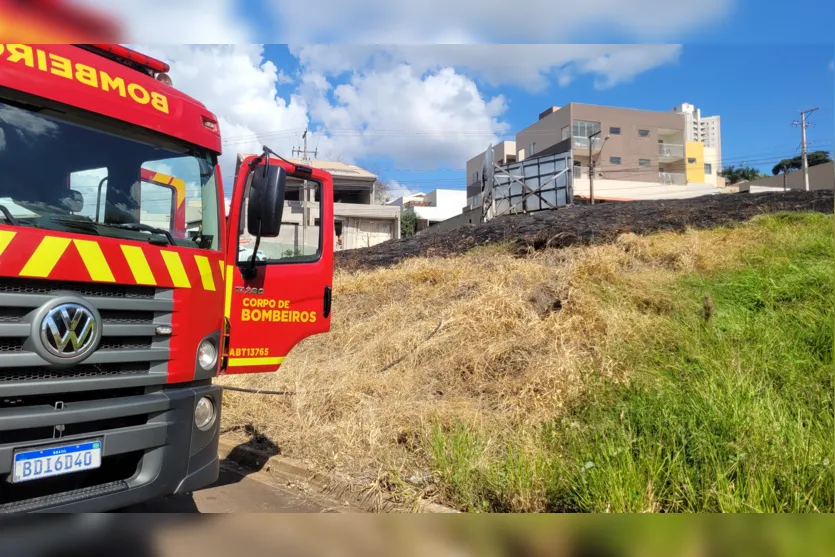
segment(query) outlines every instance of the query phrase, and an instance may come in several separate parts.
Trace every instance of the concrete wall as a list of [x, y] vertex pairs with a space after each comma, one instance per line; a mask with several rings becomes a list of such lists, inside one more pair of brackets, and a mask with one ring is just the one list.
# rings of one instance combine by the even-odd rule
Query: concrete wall
[[[835, 189], [835, 162], [830, 162], [821, 165], [817, 165], [809, 168], [809, 175], [810, 189], [815, 190], [819, 190], [826, 189], [830, 190]], [[752, 187], [783, 188], [783, 175], [777, 175], [754, 181], [748, 183]], [[801, 190], [805, 188], [802, 169], [797, 171], [791, 172], [786, 175], [787, 188]]]
[[[722, 189], [708, 184], [689, 183], [685, 185], [668, 185], [664, 184], [650, 185], [643, 181], [611, 180], [595, 178], [594, 183], [595, 200], [627, 201], [638, 200], [669, 199], [683, 199], [723, 193]], [[589, 182], [586, 176], [579, 178], [575, 177], [573, 185], [575, 197], [587, 199], [589, 195]]]
[[480, 207], [463, 213], [451, 218], [433, 225], [421, 231], [421, 234], [429, 234], [457, 229], [463, 226], [481, 224], [482, 220], [482, 211]]

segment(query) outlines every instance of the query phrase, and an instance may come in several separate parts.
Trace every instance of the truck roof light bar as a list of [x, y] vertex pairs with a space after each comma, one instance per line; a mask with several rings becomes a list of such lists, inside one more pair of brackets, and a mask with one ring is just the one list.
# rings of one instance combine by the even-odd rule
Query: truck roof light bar
[[157, 73], [166, 73], [170, 70], [170, 66], [163, 62], [118, 44], [88, 44], [84, 45], [78, 45], [90, 51], [102, 55], [120, 63], [134, 67], [137, 66], [152, 76]]

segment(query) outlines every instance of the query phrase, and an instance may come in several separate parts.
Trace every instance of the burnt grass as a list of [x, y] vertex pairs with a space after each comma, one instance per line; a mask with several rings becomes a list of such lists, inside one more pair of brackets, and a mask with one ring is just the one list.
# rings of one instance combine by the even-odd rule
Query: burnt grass
[[834, 191], [797, 191], [750, 194], [746, 193], [724, 194], [679, 200], [641, 201], [572, 206], [556, 210], [500, 217], [480, 225], [467, 225], [459, 229], [436, 233], [421, 233], [408, 238], [390, 241], [368, 248], [336, 252], [335, 263], [338, 268], [350, 271], [392, 266], [406, 259], [416, 257], [447, 257], [463, 254], [476, 247], [499, 243], [510, 243], [520, 254], [542, 249], [608, 243], [624, 233], [647, 234], [733, 226], [760, 214], [808, 211], [832, 214], [835, 203]]

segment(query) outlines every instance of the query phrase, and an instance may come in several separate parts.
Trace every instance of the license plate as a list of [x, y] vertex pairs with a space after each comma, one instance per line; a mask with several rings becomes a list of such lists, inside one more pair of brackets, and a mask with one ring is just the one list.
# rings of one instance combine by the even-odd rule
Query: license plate
[[19, 451], [14, 454], [14, 463], [13, 482], [17, 483], [99, 468], [101, 464], [102, 444], [100, 440], [91, 441], [33, 450]]

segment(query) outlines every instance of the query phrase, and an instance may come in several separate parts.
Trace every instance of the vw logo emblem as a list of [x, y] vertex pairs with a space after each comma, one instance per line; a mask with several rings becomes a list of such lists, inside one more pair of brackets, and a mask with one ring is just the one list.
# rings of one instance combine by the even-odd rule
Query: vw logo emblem
[[61, 359], [80, 359], [93, 351], [97, 342], [99, 325], [96, 317], [92, 311], [83, 305], [76, 303], [63, 303], [49, 310], [43, 318], [40, 325], [40, 339], [44, 348], [51, 356]]

